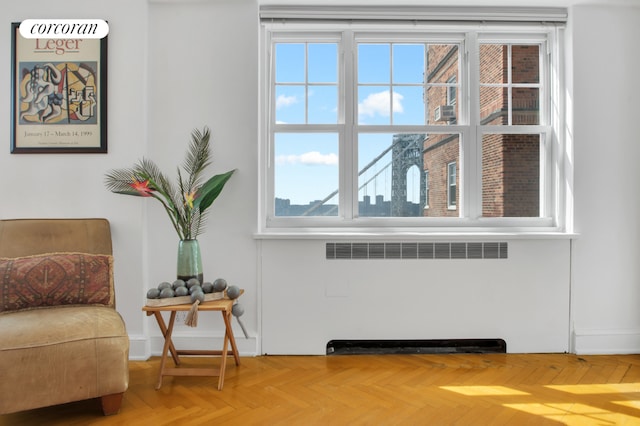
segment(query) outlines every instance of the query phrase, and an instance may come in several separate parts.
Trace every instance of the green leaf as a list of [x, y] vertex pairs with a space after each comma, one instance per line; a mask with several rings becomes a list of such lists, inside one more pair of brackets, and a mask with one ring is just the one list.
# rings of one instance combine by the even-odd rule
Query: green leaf
[[207, 180], [198, 191], [194, 203], [194, 209], [199, 209], [201, 215], [212, 204], [219, 195], [227, 182], [235, 171], [235, 169], [225, 173], [216, 175]]

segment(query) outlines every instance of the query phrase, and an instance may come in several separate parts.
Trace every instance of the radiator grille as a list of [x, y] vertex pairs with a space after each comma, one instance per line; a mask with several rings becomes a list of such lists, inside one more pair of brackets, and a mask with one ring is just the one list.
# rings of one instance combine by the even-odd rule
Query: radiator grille
[[504, 242], [432, 242], [427, 243], [405, 242], [332, 242], [326, 244], [326, 259], [338, 260], [343, 259], [508, 259], [508, 243]]

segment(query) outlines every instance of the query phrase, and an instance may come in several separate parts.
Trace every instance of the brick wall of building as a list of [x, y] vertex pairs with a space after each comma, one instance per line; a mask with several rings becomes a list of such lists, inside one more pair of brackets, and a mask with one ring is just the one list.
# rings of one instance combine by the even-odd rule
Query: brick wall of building
[[[487, 217], [535, 217], [539, 215], [540, 150], [539, 135], [493, 135], [484, 135], [482, 143], [482, 216]], [[450, 135], [429, 134], [425, 141], [424, 152], [424, 167], [429, 173], [429, 206], [424, 211], [425, 216], [437, 217], [458, 216], [460, 212], [447, 209], [447, 164], [455, 161], [458, 168], [458, 199], [460, 198], [459, 171], [459, 139]], [[480, 72], [481, 83], [508, 84], [508, 45], [481, 45]], [[505, 87], [482, 87], [480, 94], [480, 112], [482, 124], [499, 125], [508, 125], [509, 90]], [[512, 57], [511, 70], [513, 83], [538, 83], [540, 79], [539, 46], [512, 46]], [[511, 95], [513, 125], [539, 124], [539, 90], [535, 88], [513, 88]], [[430, 45], [429, 50], [429, 82], [444, 83], [457, 72], [457, 62], [452, 59], [452, 47], [447, 45]], [[446, 90], [439, 88], [426, 91], [430, 119], [432, 119], [436, 107], [447, 103]], [[440, 62], [432, 63], [437, 58]]]

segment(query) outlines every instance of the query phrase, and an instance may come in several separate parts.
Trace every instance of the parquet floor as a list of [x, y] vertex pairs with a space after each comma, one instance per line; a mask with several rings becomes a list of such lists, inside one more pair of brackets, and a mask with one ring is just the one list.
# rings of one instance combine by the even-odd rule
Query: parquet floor
[[[98, 401], [88, 401], [0, 416], [0, 426], [41, 425], [384, 425], [640, 425], [640, 355], [606, 356], [487, 354], [446, 354], [440, 355], [268, 356], [243, 358], [240, 367], [228, 362], [224, 390], [216, 391], [217, 378], [189, 377], [166, 377], [160, 390], [155, 391], [159, 359], [130, 363], [130, 386], [125, 395], [120, 415], [101, 417]], [[183, 358], [183, 364], [192, 365], [218, 364], [219, 358]]]

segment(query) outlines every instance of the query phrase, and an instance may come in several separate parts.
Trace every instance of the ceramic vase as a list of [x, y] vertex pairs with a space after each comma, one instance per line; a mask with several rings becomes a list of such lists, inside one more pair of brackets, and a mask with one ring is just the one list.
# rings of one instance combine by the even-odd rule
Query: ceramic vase
[[192, 278], [198, 279], [201, 285], [203, 282], [203, 273], [201, 253], [199, 243], [195, 238], [190, 240], [179, 240], [177, 259], [177, 279], [185, 280], [185, 282]]

